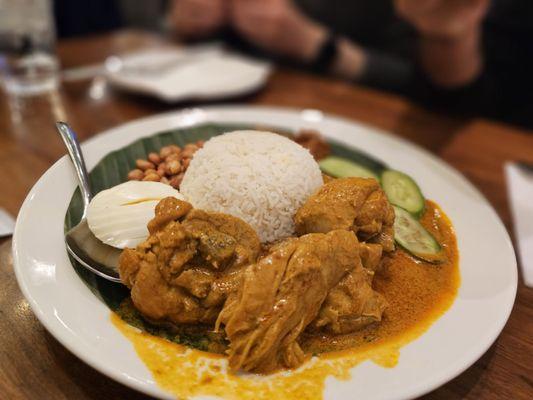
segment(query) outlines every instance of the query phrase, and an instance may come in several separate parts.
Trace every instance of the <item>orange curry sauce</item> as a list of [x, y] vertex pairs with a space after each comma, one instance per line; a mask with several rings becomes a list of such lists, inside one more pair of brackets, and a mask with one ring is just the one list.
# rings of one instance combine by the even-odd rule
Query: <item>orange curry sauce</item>
[[455, 299], [460, 282], [458, 262], [459, 256], [454, 231], [448, 218], [434, 202], [426, 201], [426, 211], [420, 222], [442, 243], [448, 261], [437, 266], [416, 260], [401, 249], [396, 249], [386, 273], [375, 275], [374, 288], [385, 296], [389, 304], [381, 322], [350, 335], [331, 337], [307, 337], [302, 344], [306, 350], [318, 355], [296, 370], [280, 372], [266, 376], [227, 373], [225, 357], [188, 348], [140, 331], [121, 320], [116, 314], [112, 314], [111, 319], [115, 326], [131, 341], [136, 351], [151, 372], [158, 386], [181, 399], [202, 395], [220, 396], [225, 399], [322, 399], [325, 380], [329, 375], [341, 379], [349, 379], [352, 374], [357, 374], [357, 370], [349, 371], [356, 365], [366, 360], [370, 360], [384, 367], [394, 367], [398, 361], [400, 348], [423, 334], [451, 305]]

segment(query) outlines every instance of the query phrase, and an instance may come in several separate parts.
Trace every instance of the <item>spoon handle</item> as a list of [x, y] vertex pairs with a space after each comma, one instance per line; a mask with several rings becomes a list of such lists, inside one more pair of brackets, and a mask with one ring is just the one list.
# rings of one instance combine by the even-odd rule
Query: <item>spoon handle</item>
[[68, 151], [71, 160], [74, 166], [82, 196], [84, 206], [83, 211], [84, 216], [92, 196], [89, 184], [88, 174], [82, 152], [76, 134], [67, 123], [59, 121], [56, 124], [57, 129]]

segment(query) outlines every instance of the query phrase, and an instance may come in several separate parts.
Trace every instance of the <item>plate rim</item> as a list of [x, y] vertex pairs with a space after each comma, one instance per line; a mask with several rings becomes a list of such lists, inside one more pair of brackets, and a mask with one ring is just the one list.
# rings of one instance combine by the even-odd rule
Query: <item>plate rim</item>
[[[513, 256], [513, 266], [509, 265], [512, 281], [512, 293], [509, 297], [504, 319], [503, 314], [499, 324], [480, 341], [476, 351], [472, 351], [468, 361], [461, 360], [449, 365], [445, 371], [441, 370], [439, 376], [433, 377], [431, 383], [423, 382], [410, 388], [409, 394], [395, 398], [402, 399], [413, 398], [430, 392], [448, 382], [462, 373], [476, 362], [490, 347], [496, 340], [506, 325], [514, 306], [517, 292], [518, 276], [515, 251], [510, 238], [509, 233], [493, 206], [477, 188], [462, 173], [442, 159], [419, 145], [385, 130], [366, 123], [354, 120], [341, 116], [316, 110], [311, 110], [321, 114], [326, 121], [338, 122], [359, 127], [375, 134], [381, 135], [415, 149], [423, 154], [464, 185], [474, 194], [482, 200], [491, 213], [494, 221], [505, 235], [505, 245], [509, 246]], [[166, 393], [157, 387], [155, 389], [130, 379], [92, 358], [63, 338], [47, 319], [37, 302], [33, 297], [21, 274], [21, 261], [18, 256], [19, 226], [19, 220], [34, 195], [43, 183], [44, 178], [51, 173], [63, 163], [67, 161], [66, 154], [50, 166], [34, 185], [25, 199], [20, 209], [12, 240], [13, 264], [17, 282], [24, 296], [28, 301], [33, 312], [40, 322], [59, 342], [82, 361], [116, 381], [124, 385], [149, 395], [166, 397]], [[301, 114], [309, 109], [290, 107], [259, 106], [243, 104], [234, 104], [180, 109], [136, 119], [107, 129], [84, 141], [82, 147], [99, 140], [106, 136], [116, 135], [119, 131], [131, 129], [132, 126], [165, 121], [170, 118], [174, 118], [178, 121], [192, 112], [199, 110], [207, 115], [207, 119], [185, 123], [177, 124], [176, 128], [194, 126], [201, 123], [220, 122], [211, 115], [231, 111], [246, 111], [275, 114], [282, 113], [302, 119]], [[158, 132], [149, 132], [144, 136], [150, 136]], [[109, 153], [102, 153], [100, 159]], [[355, 144], [344, 144], [351, 147]], [[130, 143], [138, 139], [136, 136]], [[167, 130], [161, 127], [160, 131]]]

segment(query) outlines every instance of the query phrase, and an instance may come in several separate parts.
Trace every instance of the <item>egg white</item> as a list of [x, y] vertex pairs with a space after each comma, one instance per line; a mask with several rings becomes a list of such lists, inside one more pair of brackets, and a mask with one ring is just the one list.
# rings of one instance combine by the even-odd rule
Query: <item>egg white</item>
[[161, 199], [171, 196], [184, 201], [184, 197], [177, 190], [168, 185], [159, 182], [129, 181], [98, 193], [90, 202], [87, 212], [87, 220], [89, 228], [97, 238], [107, 245], [122, 249], [136, 246], [148, 237], [147, 223], [154, 217], [156, 206]]

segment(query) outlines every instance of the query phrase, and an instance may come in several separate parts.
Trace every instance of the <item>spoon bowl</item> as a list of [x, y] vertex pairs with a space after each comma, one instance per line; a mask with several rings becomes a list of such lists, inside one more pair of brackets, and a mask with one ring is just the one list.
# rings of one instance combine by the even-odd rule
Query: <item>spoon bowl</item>
[[79, 262], [82, 266], [101, 277], [114, 282], [121, 282], [118, 270], [118, 260], [121, 250], [105, 244], [96, 238], [88, 226], [86, 218], [88, 207], [92, 197], [89, 182], [88, 175], [83, 156], [76, 134], [66, 122], [57, 122], [56, 127], [65, 145], [76, 172], [83, 202], [83, 212], [80, 222], [65, 234], [65, 242], [68, 253]]

